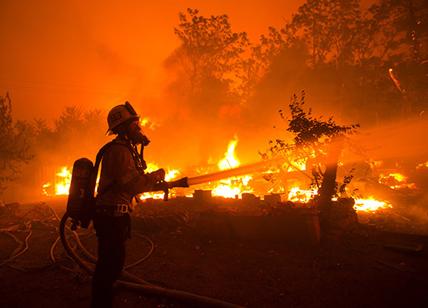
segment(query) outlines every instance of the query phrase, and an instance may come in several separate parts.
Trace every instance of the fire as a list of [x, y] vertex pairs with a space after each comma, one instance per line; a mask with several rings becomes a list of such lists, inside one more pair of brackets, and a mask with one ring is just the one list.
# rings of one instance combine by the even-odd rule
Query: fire
[[392, 208], [392, 206], [389, 202], [385, 201], [376, 200], [373, 196], [370, 197], [366, 199], [355, 199], [355, 203], [354, 208], [357, 211], [370, 212], [374, 212], [379, 210], [384, 209]]
[[[254, 189], [250, 185], [253, 178], [249, 175], [220, 180], [221, 181], [204, 184], [203, 189], [210, 189], [212, 196], [231, 198], [237, 198], [241, 197], [243, 193], [253, 193]], [[44, 195], [67, 195], [69, 191], [71, 179], [71, 169], [65, 166], [60, 168], [56, 174], [54, 181], [45, 183], [42, 187]], [[315, 197], [318, 193], [318, 189], [302, 189], [294, 183], [287, 189], [281, 186], [280, 193], [286, 194], [289, 201], [303, 203], [307, 203]], [[238, 143], [238, 138], [235, 136], [228, 144], [227, 148], [222, 158], [218, 160], [217, 167], [220, 170], [224, 170], [239, 167], [241, 163], [236, 154], [236, 150]], [[359, 212], [366, 212], [371, 213], [379, 210], [392, 208], [392, 205], [387, 201], [377, 200], [372, 195], [366, 199], [359, 198], [355, 200], [355, 210]], [[397, 172], [392, 172], [379, 175], [379, 183], [387, 185], [393, 189], [410, 188], [414, 188], [414, 183], [408, 183], [408, 177], [401, 173]], [[296, 171], [297, 168], [302, 171], [306, 170], [307, 159], [289, 159], [289, 171]], [[140, 200], [151, 199], [162, 199], [164, 196], [163, 192], [151, 192], [139, 195]], [[181, 173], [179, 169], [166, 168], [166, 173], [165, 180], [170, 181], [179, 177]], [[146, 171], [147, 173], [155, 171], [159, 169], [158, 165], [154, 163], [149, 163]], [[428, 162], [417, 165], [417, 168], [423, 168], [428, 167]], [[188, 196], [188, 191], [182, 190], [182, 194]], [[144, 122], [146, 118], [141, 120], [143, 125], [149, 122]], [[172, 190], [172, 197], [176, 193]], [[278, 193], [278, 189], [274, 190]]]
[[[58, 196], [61, 195], [68, 195], [69, 193], [70, 186], [71, 180], [71, 171], [68, 167], [64, 166], [65, 167], [61, 167], [59, 171], [57, 172], [55, 177], [54, 184], [50, 182], [45, 183], [42, 187], [44, 195], [48, 196], [53, 194]], [[53, 192], [51, 192], [51, 187], [54, 187]]]
[[[174, 179], [177, 178], [180, 173], [181, 172], [177, 169], [172, 169], [168, 168], [164, 171], [166, 171], [165, 178], [166, 181], [169, 181]], [[158, 165], [154, 163], [148, 163], [147, 166], [146, 172], [148, 173], [153, 172], [159, 169], [160, 169]]]
[[[163, 199], [165, 195], [161, 192], [147, 192], [142, 194], [139, 197], [140, 200], [153, 199]], [[165, 177], [165, 181], [169, 181], [174, 179], [177, 178], [180, 173], [181, 172], [177, 169], [173, 169], [167, 168], [166, 171]], [[159, 169], [158, 165], [154, 163], [148, 163], [147, 166], [146, 172], [151, 172], [155, 171]]]
[[147, 117], [143, 117], [142, 119], [141, 117], [139, 121], [141, 126], [153, 130], [158, 126], [157, 124]]
[[[60, 196], [61, 195], [68, 195], [70, 187], [71, 179], [72, 174], [70, 168], [65, 166], [60, 168], [55, 177], [54, 184], [48, 182], [42, 185], [42, 193], [47, 196], [54, 195]], [[169, 181], [176, 178], [180, 173], [180, 171], [176, 169], [167, 169], [166, 172], [165, 180]], [[141, 199], [152, 198], [160, 199], [163, 198], [163, 193], [148, 193], [143, 195], [142, 195]], [[147, 172], [151, 172], [160, 168], [154, 163], [149, 163], [148, 165]], [[99, 178], [96, 182], [98, 183]]]
[[71, 172], [69, 168], [65, 166], [61, 168], [61, 170], [56, 174], [55, 187], [55, 195], [68, 195], [71, 181]]
[[395, 178], [394, 179], [399, 182], [403, 182], [403, 181], [407, 180], [407, 177], [402, 174], [398, 173], [391, 173], [390, 172], [389, 177]]
[[231, 187], [229, 183], [223, 183], [225, 184], [220, 184], [213, 189], [212, 191], [212, 195], [215, 196], [219, 196], [227, 198], [234, 198], [240, 194], [241, 192], [240, 188], [238, 187]]
[[394, 173], [389, 173], [388, 175], [380, 174], [379, 179], [379, 183], [389, 186], [392, 189], [402, 189], [404, 188], [415, 189], [416, 187], [415, 183], [407, 183], [408, 177], [402, 174], [397, 172], [392, 172]]
[[[252, 177], [247, 175], [247, 176], [236, 177], [224, 180], [217, 184], [212, 190], [212, 196], [222, 197], [229, 198], [233, 198], [241, 196], [245, 192], [252, 192], [253, 190], [247, 186]], [[224, 157], [218, 162], [217, 166], [220, 170], [224, 170], [237, 167], [241, 164], [235, 153], [235, 151], [238, 142], [238, 138], [236, 136], [229, 142], [227, 150], [224, 154]]]
[[220, 170], [224, 170], [240, 166], [240, 162], [235, 155], [235, 151], [238, 141], [237, 137], [235, 135], [234, 139], [233, 139], [229, 142], [227, 150], [223, 159], [220, 160], [217, 165]]
[[302, 158], [300, 159], [296, 159], [289, 162], [291, 163], [286, 163], [285, 165], [287, 172], [292, 172], [298, 170], [302, 171], [306, 171], [306, 166], [307, 158]]
[[309, 189], [305, 190], [306, 189], [301, 189], [298, 187], [292, 187], [289, 191], [288, 195], [288, 199], [289, 201], [306, 203], [312, 199], [313, 199], [316, 194], [317, 196], [318, 190], [316, 189], [312, 189], [314, 190]]

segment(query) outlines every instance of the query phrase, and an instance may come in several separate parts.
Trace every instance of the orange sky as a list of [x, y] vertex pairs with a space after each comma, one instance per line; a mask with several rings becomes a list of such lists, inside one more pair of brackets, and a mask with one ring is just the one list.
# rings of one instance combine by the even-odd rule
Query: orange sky
[[0, 95], [4, 95], [8, 90], [12, 98], [15, 118], [23, 119], [42, 118], [55, 119], [66, 105], [78, 105], [86, 109], [99, 108], [107, 109], [127, 99], [141, 106], [146, 101], [156, 102], [162, 94], [162, 83], [164, 79], [161, 63], [178, 44], [172, 29], [178, 22], [178, 12], [183, 11], [188, 7], [198, 8], [204, 16], [228, 13], [234, 31], [247, 31], [253, 40], [266, 31], [268, 26], [280, 27], [303, 2], [302, 0], [180, 0], [169, 0], [147, 1], [143, 0], [103, 1], [87, 1], [29, 0], [25, 1], [1, 0], [0, 9], [0, 35], [2, 48], [0, 50]]

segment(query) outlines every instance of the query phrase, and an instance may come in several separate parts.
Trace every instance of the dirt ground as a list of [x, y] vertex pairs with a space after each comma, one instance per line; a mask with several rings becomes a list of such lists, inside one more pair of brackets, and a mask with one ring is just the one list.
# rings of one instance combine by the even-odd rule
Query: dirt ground
[[[150, 244], [141, 234], [148, 236], [154, 244], [154, 250], [148, 259], [127, 271], [145, 280], [163, 287], [187, 291], [248, 307], [426, 307], [428, 296], [426, 289], [428, 282], [428, 237], [424, 236], [382, 231], [373, 226], [361, 225], [345, 235], [330, 238], [317, 245], [308, 242], [313, 236], [295, 234], [296, 241], [290, 241], [290, 234], [272, 237], [268, 234], [244, 236], [228, 231], [218, 224], [217, 232], [207, 232], [210, 215], [216, 218], [240, 214], [223, 212], [220, 216], [207, 212], [201, 225], [201, 212], [194, 216], [190, 207], [153, 206], [141, 209], [133, 219], [133, 237], [128, 243], [127, 264], [131, 263], [146, 255], [150, 249]], [[55, 200], [44, 204], [16, 205], [0, 212], [0, 307], [89, 307], [91, 277], [77, 268], [66, 256], [60, 244], [54, 248], [55, 263], [50, 258], [50, 250], [56, 238], [58, 222], [50, 210], [52, 207], [60, 216], [64, 211], [64, 200]], [[192, 307], [190, 303], [178, 303], [174, 300], [138, 294], [133, 291], [118, 289], [114, 307]], [[19, 242], [24, 243], [31, 229], [28, 250], [10, 262], [5, 262], [17, 247]], [[91, 252], [95, 253], [95, 236], [89, 233], [80, 237]]]

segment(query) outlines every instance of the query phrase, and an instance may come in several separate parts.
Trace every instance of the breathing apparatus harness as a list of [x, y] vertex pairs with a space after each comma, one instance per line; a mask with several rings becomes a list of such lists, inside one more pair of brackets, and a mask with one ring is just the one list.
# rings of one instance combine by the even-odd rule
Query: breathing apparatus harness
[[[147, 165], [144, 159], [143, 153], [144, 149], [144, 144], [141, 144], [139, 152], [138, 149], [138, 145], [132, 143], [128, 138], [118, 139], [117, 138], [105, 145], [99, 152], [97, 156], [95, 166], [97, 166], [95, 172], [98, 174], [99, 165], [102, 158], [107, 149], [111, 146], [115, 144], [127, 147], [130, 153], [135, 165], [136, 170], [140, 175], [144, 175], [146, 168], [147, 170]], [[98, 194], [103, 193], [109, 190], [114, 190], [117, 183], [113, 182], [102, 190], [98, 189]], [[129, 205], [121, 204], [119, 208], [121, 213], [126, 213], [129, 209]], [[134, 196], [135, 201], [139, 203], [138, 197]], [[109, 212], [106, 208], [104, 212]]]
[[145, 144], [141, 144], [140, 149], [140, 151], [138, 151], [138, 146], [137, 144], [133, 144], [129, 141], [127, 141], [126, 144], [130, 152], [135, 164], [135, 166], [137, 170], [140, 174], [144, 174], [145, 170], [147, 169], [147, 165], [145, 160], [144, 159], [144, 147], [149, 144], [148, 143], [148, 142], [144, 145]]

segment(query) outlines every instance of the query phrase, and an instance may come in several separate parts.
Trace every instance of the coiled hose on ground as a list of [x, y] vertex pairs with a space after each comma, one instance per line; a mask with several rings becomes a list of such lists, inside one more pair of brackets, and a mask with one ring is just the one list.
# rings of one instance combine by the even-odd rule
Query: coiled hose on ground
[[[237, 308], [242, 306], [240, 306], [219, 300], [195, 294], [189, 292], [165, 288], [151, 284], [125, 271], [121, 272], [121, 279], [116, 282], [117, 286], [127, 288], [127, 289], [139, 292], [145, 295], [160, 296], [180, 302], [190, 304], [194, 306], [205, 307], [220, 307]], [[66, 211], [60, 222], [59, 230], [61, 241], [68, 255], [83, 269], [89, 274], [92, 275], [94, 271], [95, 259], [86, 249], [82, 249], [83, 253], [88, 261], [83, 260], [70, 245], [65, 234], [67, 220], [71, 219], [68, 213]], [[82, 246], [80, 241], [76, 232], [78, 246], [84, 247]], [[141, 259], [136, 263], [142, 263]], [[137, 264], [131, 264], [132, 267]]]

